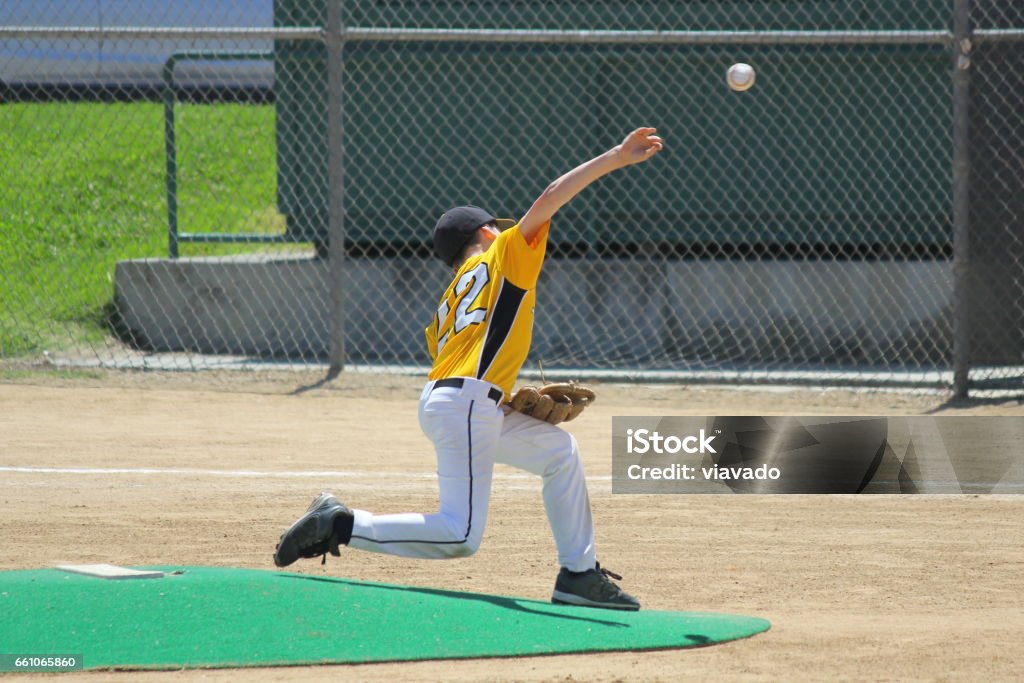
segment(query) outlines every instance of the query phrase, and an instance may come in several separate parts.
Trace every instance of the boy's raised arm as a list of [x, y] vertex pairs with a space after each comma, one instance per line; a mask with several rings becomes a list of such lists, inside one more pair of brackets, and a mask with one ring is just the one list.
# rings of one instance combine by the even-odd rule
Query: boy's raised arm
[[528, 242], [532, 241], [541, 228], [557, 211], [591, 183], [614, 170], [649, 159], [663, 149], [663, 140], [655, 134], [657, 129], [649, 127], [642, 127], [633, 131], [618, 145], [573, 169], [550, 184], [540, 196], [519, 223], [519, 229]]

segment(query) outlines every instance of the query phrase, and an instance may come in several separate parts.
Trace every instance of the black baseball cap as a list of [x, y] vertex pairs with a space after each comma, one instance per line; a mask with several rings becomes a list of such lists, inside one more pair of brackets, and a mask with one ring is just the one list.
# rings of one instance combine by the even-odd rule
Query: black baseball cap
[[433, 249], [435, 254], [447, 265], [451, 266], [479, 228], [491, 223], [496, 224], [501, 230], [514, 225], [515, 221], [507, 219], [498, 219], [482, 208], [471, 205], [466, 205], [451, 209], [444, 213], [438, 221], [433, 231]]

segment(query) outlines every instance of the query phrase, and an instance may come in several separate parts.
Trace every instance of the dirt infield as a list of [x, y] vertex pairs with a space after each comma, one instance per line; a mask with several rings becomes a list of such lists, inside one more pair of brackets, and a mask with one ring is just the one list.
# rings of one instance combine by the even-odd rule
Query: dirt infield
[[[681, 678], [744, 680], [1009, 680], [1024, 677], [1024, 496], [628, 496], [611, 494], [611, 416], [657, 414], [914, 414], [923, 412], [1024, 415], [1020, 402], [942, 407], [940, 397], [878, 393], [743, 390], [607, 384], [600, 387], [600, 401], [570, 428], [580, 441], [589, 477], [602, 563], [625, 576], [624, 586], [651, 609], [735, 612], [771, 619], [772, 630], [753, 639], [699, 650], [401, 664], [248, 670], [245, 680], [677, 680]], [[275, 538], [321, 488], [331, 489], [351, 505], [382, 512], [432, 509], [436, 502], [431, 446], [416, 425], [416, 400], [421, 384], [416, 378], [349, 375], [324, 388], [298, 375], [248, 378], [226, 392], [223, 375], [210, 382], [194, 375], [103, 375], [82, 379], [31, 375], [0, 385], [0, 431], [1, 569], [39, 568], [63, 562], [214, 565], [270, 569]], [[415, 561], [356, 552], [297, 565], [301, 572], [547, 599], [557, 570], [537, 480], [499, 466], [483, 548], [472, 558], [450, 562]], [[238, 670], [147, 674], [104, 672], [65, 675], [73, 680], [237, 680]]]

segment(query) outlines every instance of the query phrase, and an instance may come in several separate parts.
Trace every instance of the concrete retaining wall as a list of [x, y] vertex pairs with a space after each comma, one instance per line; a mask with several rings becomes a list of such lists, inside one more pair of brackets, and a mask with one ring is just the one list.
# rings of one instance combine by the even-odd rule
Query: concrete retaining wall
[[[948, 262], [642, 262], [550, 260], [545, 266], [539, 285], [533, 356], [554, 364], [603, 366], [647, 364], [666, 366], [696, 361], [730, 363], [940, 364], [949, 358], [952, 272]], [[328, 347], [328, 263], [320, 259], [253, 257], [130, 260], [117, 264], [116, 296], [123, 322], [143, 349], [298, 358], [325, 358]], [[347, 350], [352, 361], [427, 363], [422, 330], [430, 321], [451, 273], [435, 262], [412, 259], [363, 259], [346, 262]]]

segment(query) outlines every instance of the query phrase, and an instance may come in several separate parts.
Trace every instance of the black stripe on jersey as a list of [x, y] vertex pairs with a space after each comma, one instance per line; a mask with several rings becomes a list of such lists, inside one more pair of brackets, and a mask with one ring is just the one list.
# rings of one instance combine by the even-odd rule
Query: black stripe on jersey
[[528, 290], [516, 287], [507, 280], [503, 278], [498, 296], [494, 305], [480, 357], [477, 379], [482, 379], [490, 367], [507, 338], [511, 330], [521, 304]]

